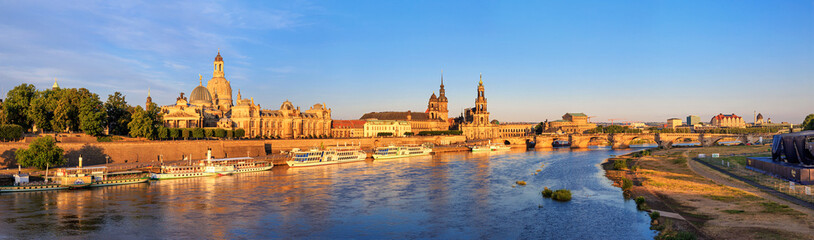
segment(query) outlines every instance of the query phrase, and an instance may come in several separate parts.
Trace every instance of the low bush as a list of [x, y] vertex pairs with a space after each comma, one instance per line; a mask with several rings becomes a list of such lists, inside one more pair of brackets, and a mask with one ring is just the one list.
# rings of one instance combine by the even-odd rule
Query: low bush
[[635, 198], [635, 201], [637, 205], [637, 209], [640, 210], [645, 211], [649, 209], [649, 207], [647, 206], [645, 198], [641, 196]]
[[571, 194], [570, 190], [565, 189], [561, 189], [553, 192], [552, 197], [553, 200], [561, 201], [565, 202], [566, 201], [570, 201], [571, 199]]
[[524, 181], [516, 181], [516, 184], [519, 185], [526, 185], [526, 182]]
[[656, 221], [660, 216], [660, 212], [656, 211], [652, 211], [649, 215], [651, 219], [651, 221]]
[[616, 159], [614, 162], [613, 166], [615, 170], [623, 170], [627, 169], [627, 164], [625, 159]]
[[542, 196], [546, 198], [551, 198], [553, 194], [553, 191], [550, 189], [548, 188], [546, 186], [542, 192]]
[[386, 137], [393, 136], [393, 133], [389, 132], [381, 132], [377, 133], [377, 136], [380, 137]]
[[23, 129], [20, 125], [12, 124], [4, 124], [0, 125], [0, 140], [5, 141], [11, 141], [19, 139], [22, 137]]
[[633, 181], [627, 178], [623, 178], [622, 181], [622, 185], [621, 187], [623, 191], [628, 191], [633, 185]]

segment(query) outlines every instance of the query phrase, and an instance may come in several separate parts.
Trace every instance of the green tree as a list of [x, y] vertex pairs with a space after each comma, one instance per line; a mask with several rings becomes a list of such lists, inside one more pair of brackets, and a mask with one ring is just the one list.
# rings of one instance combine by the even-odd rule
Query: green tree
[[43, 91], [37, 93], [35, 97], [32, 99], [29, 107], [27, 113], [28, 118], [32, 121], [32, 124], [36, 125], [39, 131], [51, 131], [51, 120], [53, 117], [53, 104], [51, 104], [51, 99], [49, 99], [50, 91]]
[[225, 138], [226, 136], [226, 130], [224, 129], [222, 129], [218, 128], [220, 129], [215, 129], [215, 131], [214, 136], [218, 138]]
[[169, 138], [169, 129], [163, 126], [159, 126], [157, 130], [158, 134], [158, 139], [165, 140]]
[[142, 137], [152, 139], [155, 137], [155, 124], [154, 120], [150, 117], [148, 112], [141, 108], [141, 106], [137, 106], [133, 114], [130, 122], [128, 123], [129, 133], [131, 137]]
[[107, 115], [102, 102], [99, 99], [98, 95], [94, 94], [87, 97], [82, 100], [79, 113], [80, 129], [86, 134], [93, 136], [98, 136], [102, 135], [107, 124]]
[[169, 137], [172, 139], [176, 139], [180, 137], [180, 133], [179, 129], [175, 128], [170, 128], [169, 131]]
[[212, 138], [214, 135], [214, 129], [210, 129], [212, 128], [208, 129], [205, 129], [205, 134], [206, 138]]
[[40, 169], [45, 169], [46, 166], [55, 167], [63, 165], [66, 161], [63, 157], [63, 149], [57, 146], [53, 138], [49, 136], [45, 136], [35, 140], [30, 144], [28, 149], [20, 149], [15, 152], [16, 158], [21, 167], [34, 167]]
[[226, 132], [226, 136], [224, 136], [228, 139], [232, 139], [234, 136], [235, 131], [233, 130], [227, 130]]
[[236, 130], [235, 129], [234, 137], [237, 138], [241, 138], [245, 136], [245, 130], [241, 128]]
[[105, 110], [107, 114], [107, 118], [109, 129], [110, 134], [121, 135], [127, 135], [129, 131], [128, 125], [131, 119], [133, 108], [129, 105], [127, 103], [124, 96], [119, 92], [115, 92], [114, 94], [108, 96], [108, 98], [104, 105]]
[[190, 138], [191, 134], [191, 133], [190, 129], [184, 128], [185, 129], [181, 129], [181, 133], [182, 137], [184, 140], [188, 140]]
[[36, 88], [30, 84], [22, 84], [15, 87], [7, 93], [5, 101], [2, 105], [2, 114], [0, 117], [3, 123], [21, 125], [24, 129], [29, 129], [31, 126], [31, 122], [28, 116], [28, 110], [32, 99], [36, 93]]
[[5, 141], [10, 141], [19, 139], [22, 137], [23, 129], [21, 126], [14, 124], [4, 124], [0, 125], [0, 140]]
[[205, 133], [204, 129], [200, 128], [194, 128], [192, 132], [192, 136], [197, 139], [200, 139], [205, 137]]
[[58, 101], [54, 110], [54, 116], [51, 122], [54, 131], [59, 132], [70, 131], [73, 124], [71, 119], [71, 115], [73, 115], [75, 111], [74, 107], [73, 107], [70, 102], [67, 98], [63, 98]]
[[809, 114], [804, 120], [801, 126], [804, 130], [814, 130], [814, 114]]

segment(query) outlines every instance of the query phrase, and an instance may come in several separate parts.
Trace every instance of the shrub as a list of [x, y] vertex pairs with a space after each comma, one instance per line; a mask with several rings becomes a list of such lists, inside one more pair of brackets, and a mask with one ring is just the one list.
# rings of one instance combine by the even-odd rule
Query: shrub
[[635, 198], [635, 201], [637, 205], [637, 209], [640, 210], [645, 210], [649, 209], [649, 208], [646, 203], [646, 199], [644, 197], [640, 196]]
[[550, 189], [546, 187], [545, 187], [543, 191], [542, 192], [543, 197], [547, 198], [551, 198], [553, 194], [553, 191]]
[[697, 238], [692, 232], [684, 231], [679, 231], [673, 238], [673, 239], [678, 240], [693, 240], [697, 239]]
[[566, 201], [570, 201], [571, 199], [571, 194], [570, 190], [565, 189], [561, 189], [553, 192], [552, 197], [553, 200], [561, 201], [565, 202]]
[[627, 169], [627, 164], [625, 159], [616, 159], [614, 162], [613, 166], [615, 170], [622, 170]]
[[212, 138], [214, 135], [214, 131], [215, 133], [214, 129], [205, 129], [205, 137], [208, 138]]
[[526, 185], [526, 182], [524, 181], [516, 181], [516, 184], [519, 185]]
[[412, 132], [411, 132], [407, 132], [403, 135], [408, 136], [412, 136], [416, 134]]
[[381, 132], [377, 133], [377, 135], [378, 137], [393, 136], [393, 133], [389, 132]]
[[653, 221], [657, 220], [660, 216], [660, 212], [656, 211], [652, 211], [649, 215], [651, 219], [651, 221]]
[[632, 180], [631, 180], [627, 178], [623, 178], [622, 181], [622, 185], [621, 187], [623, 191], [628, 191], [633, 185]]
[[214, 132], [214, 136], [218, 138], [225, 138], [226, 136], [226, 130], [224, 129], [215, 129]]
[[636, 197], [635, 200], [636, 204], [639, 205], [644, 204], [646, 200], [645, 199], [644, 197], [640, 196], [638, 197]]
[[180, 130], [181, 132], [181, 137], [186, 140], [187, 139], [191, 136], [191, 130], [186, 128]]
[[241, 138], [245, 136], [245, 130], [241, 128], [242, 129], [238, 129], [234, 131], [234, 137], [237, 138]]
[[630, 170], [636, 172], [634, 171], [638, 171], [639, 170], [639, 166], [638, 165], [634, 165], [632, 166], [631, 166]]
[[170, 139], [175, 139], [179, 138], [181, 134], [180, 135], [180, 130], [176, 128], [170, 128], [169, 131], [169, 135]]
[[3, 124], [1, 125], [0, 126], [0, 140], [5, 141], [9, 141], [16, 140], [22, 137], [23, 129], [20, 125], [12, 124]]
[[200, 139], [205, 137], [205, 133], [204, 129], [200, 128], [194, 128], [192, 131], [192, 137], [197, 138], [195, 139]]

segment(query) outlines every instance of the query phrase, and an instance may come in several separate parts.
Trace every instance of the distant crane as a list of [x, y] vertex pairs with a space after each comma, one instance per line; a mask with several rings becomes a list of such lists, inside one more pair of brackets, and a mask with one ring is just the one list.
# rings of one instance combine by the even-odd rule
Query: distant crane
[[614, 125], [614, 121], [617, 120], [626, 120], [624, 119], [607, 119], [610, 121], [611, 125]]

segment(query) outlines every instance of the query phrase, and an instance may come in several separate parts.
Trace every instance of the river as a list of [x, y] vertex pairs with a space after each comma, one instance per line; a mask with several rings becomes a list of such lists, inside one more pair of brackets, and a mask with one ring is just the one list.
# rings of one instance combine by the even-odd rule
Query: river
[[[645, 212], [637, 211], [634, 201], [623, 199], [621, 189], [613, 187], [598, 164], [611, 155], [631, 152], [611, 150], [574, 151], [566, 150], [547, 151], [516, 151], [500, 153], [456, 153], [410, 158], [291, 169], [277, 166], [272, 171], [217, 177], [154, 181], [149, 184], [126, 185], [82, 190], [0, 194], [0, 239], [95, 238], [183, 239], [224, 238], [351, 238], [376, 239], [409, 238], [464, 239], [482, 238], [497, 239], [538, 238], [557, 239], [652, 239], [656, 232], [649, 230], [649, 218]], [[540, 193], [544, 186], [554, 189], [566, 188], [572, 191], [572, 201], [564, 203], [542, 198]], [[526, 180], [527, 186], [514, 186], [517, 180]], [[543, 170], [534, 176], [537, 169]]]

